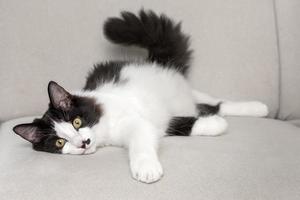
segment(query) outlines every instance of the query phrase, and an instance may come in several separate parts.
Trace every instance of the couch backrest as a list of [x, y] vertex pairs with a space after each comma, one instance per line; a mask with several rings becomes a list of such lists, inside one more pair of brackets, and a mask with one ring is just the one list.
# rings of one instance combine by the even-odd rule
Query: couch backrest
[[271, 117], [278, 111], [279, 77], [275, 18], [272, 0], [232, 0], [228, 1], [210, 0], [190, 0], [186, 1], [162, 0], [141, 0], [137, 1], [125, 0], [92, 0], [88, 1], [78, 0], [53, 0], [49, 1], [29, 0], [24, 1], [12, 0], [2, 0], [0, 16], [1, 39], [0, 48], [0, 66], [1, 70], [0, 79], [0, 120], [29, 115], [41, 114], [47, 106], [48, 100], [46, 89], [49, 80], [55, 80], [68, 89], [74, 89], [83, 87], [86, 74], [95, 62], [114, 58], [121, 59], [128, 57], [145, 56], [145, 52], [132, 48], [128, 49], [113, 45], [104, 39], [101, 28], [103, 21], [109, 16], [119, 15], [120, 10], [136, 11], [143, 7], [158, 12], [163, 12], [177, 20], [183, 20], [183, 30], [191, 35], [191, 43], [195, 51], [193, 65], [190, 76], [191, 82], [195, 88], [216, 96], [237, 100], [245, 100], [256, 99], [267, 103], [271, 109]]
[[[278, 29], [280, 57], [281, 75], [281, 90], [280, 107], [279, 118], [285, 120], [291, 120], [300, 119], [300, 0], [276, 0], [276, 6], [278, 22]], [[300, 126], [300, 121], [298, 123]]]

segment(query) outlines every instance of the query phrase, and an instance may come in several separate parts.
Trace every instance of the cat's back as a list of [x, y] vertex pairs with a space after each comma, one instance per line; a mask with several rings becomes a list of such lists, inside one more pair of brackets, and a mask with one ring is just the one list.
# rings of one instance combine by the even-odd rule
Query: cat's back
[[127, 62], [111, 62], [103, 63], [96, 65], [92, 71], [88, 76], [84, 90], [92, 91], [95, 90], [99, 91], [123, 90], [132, 92], [138, 90], [141, 92], [145, 92], [149, 94], [153, 93], [162, 97], [167, 95], [168, 93], [183, 92], [189, 90], [189, 86], [184, 76], [173, 68], [155, 63], [147, 62], [139, 63], [135, 62], [131, 63]]
[[161, 112], [164, 110], [172, 115], [189, 115], [194, 114], [195, 110], [194, 103], [190, 87], [184, 76], [173, 68], [169, 68], [155, 63], [148, 63], [127, 63], [122, 66], [117, 73], [114, 78], [107, 82], [98, 84], [97, 91], [99, 93], [105, 94], [116, 97], [120, 103], [126, 102], [126, 106], [128, 106], [134, 102], [132, 106], [138, 105], [143, 112], [147, 109], [153, 111]]
[[124, 81], [128, 86], [136, 88], [144, 88], [148, 90], [149, 93], [151, 90], [159, 92], [163, 90], [164, 93], [173, 88], [175, 88], [181, 85], [187, 85], [186, 81], [182, 74], [179, 73], [175, 70], [171, 68], [163, 67], [161, 65], [154, 63], [149, 63], [137, 64], [133, 63], [129, 64], [123, 68], [120, 75], [121, 81]]
[[152, 82], [154, 87], [154, 83], [158, 84], [162, 84], [165, 82], [184, 82], [185, 80], [182, 74], [174, 69], [174, 68], [159, 64], [150, 62], [137, 62], [115, 61], [108, 61], [110, 62], [105, 62], [94, 65], [94, 68], [90, 72], [87, 77], [86, 83], [84, 89], [85, 90], [95, 90], [108, 84], [115, 84], [116, 86], [123, 85], [130, 82], [131, 83], [136, 82], [143, 83]]

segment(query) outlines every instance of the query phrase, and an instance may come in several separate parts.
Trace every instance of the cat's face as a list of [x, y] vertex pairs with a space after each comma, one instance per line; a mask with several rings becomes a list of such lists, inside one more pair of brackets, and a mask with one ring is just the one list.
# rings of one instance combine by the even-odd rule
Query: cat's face
[[63, 88], [54, 82], [50, 82], [48, 86], [48, 92], [50, 100], [49, 107], [41, 119], [36, 119], [31, 123], [18, 125], [13, 128], [14, 132], [22, 137], [32, 143], [35, 150], [53, 153], [76, 154], [83, 154], [96, 146], [95, 135], [92, 130], [93, 126], [98, 123], [102, 114], [101, 106], [92, 98], [88, 97], [83, 97], [75, 95], [72, 95]]

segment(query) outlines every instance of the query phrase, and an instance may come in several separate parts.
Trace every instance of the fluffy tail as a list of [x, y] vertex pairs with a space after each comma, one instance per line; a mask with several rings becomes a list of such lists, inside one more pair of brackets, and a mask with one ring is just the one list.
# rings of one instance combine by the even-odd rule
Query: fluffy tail
[[180, 23], [174, 23], [171, 19], [164, 15], [158, 15], [151, 11], [147, 11], [141, 10], [138, 15], [136, 15], [130, 12], [121, 12], [121, 18], [116, 17], [108, 18], [104, 25], [104, 34], [109, 40], [115, 43], [125, 45], [135, 45], [147, 49], [149, 53], [148, 60], [150, 61], [159, 63], [169, 68], [174, 68], [184, 74], [186, 73], [188, 69], [192, 51], [189, 48], [189, 37], [181, 32], [181, 28]]

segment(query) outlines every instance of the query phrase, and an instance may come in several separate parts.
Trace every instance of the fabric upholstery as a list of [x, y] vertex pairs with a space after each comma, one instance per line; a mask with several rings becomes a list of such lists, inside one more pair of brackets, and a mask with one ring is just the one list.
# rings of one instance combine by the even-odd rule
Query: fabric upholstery
[[299, 127], [300, 127], [300, 119], [296, 120], [290, 120], [288, 121], [295, 125]]
[[246, 200], [260, 199], [265, 200], [287, 199], [292, 200], [300, 199], [300, 129], [288, 123], [270, 119], [248, 118], [229, 118], [229, 129], [225, 135], [217, 137], [169, 137], [163, 138], [159, 154], [165, 173], [163, 179], [156, 183], [149, 185], [137, 182], [130, 177], [127, 154], [125, 150], [111, 147], [100, 149], [94, 154], [82, 156], [59, 155], [33, 151], [31, 145], [11, 131], [12, 126], [18, 123], [30, 121], [32, 118], [22, 118], [4, 123], [1, 128], [0, 133], [0, 194], [1, 200], [9, 200], [78, 199], [89, 199], [124, 200], [128, 199], [161, 200], [169, 199], [176, 200], [188, 199], [193, 200], [199, 199]]
[[281, 105], [279, 118], [285, 120], [289, 120], [300, 119], [300, 38], [300, 0], [276, 0], [276, 8], [277, 10], [279, 43], [281, 59], [281, 97], [280, 99]]
[[274, 116], [278, 108], [278, 61], [276, 45], [276, 35], [272, 0], [232, 0], [228, 1], [210, 0], [191, 0], [187, 1], [161, 0], [141, 0], [137, 1], [123, 0], [91, 0], [87, 1], [79, 0], [49, 0], [45, 1], [35, 0], [1, 0], [0, 21], [1, 36], [0, 43], [0, 89], [0, 121], [27, 115], [40, 115], [45, 109], [48, 102], [46, 88], [49, 81], [54, 80], [71, 90], [83, 87], [86, 74], [95, 62], [111, 59], [117, 59], [145, 57], [146, 52], [133, 48], [122, 48], [111, 44], [103, 38], [101, 26], [104, 20], [109, 16], [117, 16], [121, 10], [136, 11], [143, 7], [158, 12], [163, 12], [175, 19], [183, 21], [183, 30], [191, 35], [193, 48], [195, 49], [193, 67], [191, 71], [190, 79], [194, 87], [213, 95], [236, 100], [256, 99], [267, 103], [271, 110], [270, 116]]

